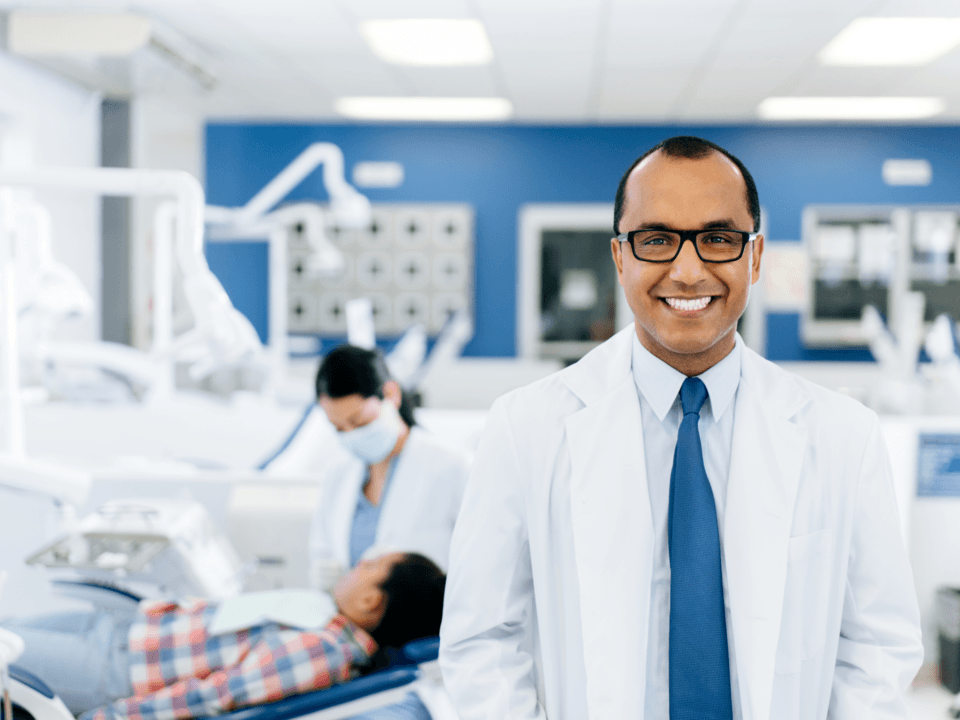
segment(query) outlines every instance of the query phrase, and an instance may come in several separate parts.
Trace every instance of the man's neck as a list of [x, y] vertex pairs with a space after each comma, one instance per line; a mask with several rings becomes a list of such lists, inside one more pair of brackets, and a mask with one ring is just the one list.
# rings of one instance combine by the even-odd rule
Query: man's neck
[[689, 377], [698, 376], [705, 372], [728, 356], [735, 346], [736, 342], [735, 331], [731, 332], [709, 348], [699, 353], [675, 353], [660, 345], [654, 343], [642, 333], [638, 331], [637, 335], [641, 345], [653, 355], [679, 372]]

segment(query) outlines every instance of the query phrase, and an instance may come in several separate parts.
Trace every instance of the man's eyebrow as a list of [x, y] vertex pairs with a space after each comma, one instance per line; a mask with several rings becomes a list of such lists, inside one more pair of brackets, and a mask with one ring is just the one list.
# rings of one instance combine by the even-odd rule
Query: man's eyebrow
[[663, 223], [648, 223], [646, 224], [641, 224], [639, 230], [655, 230], [670, 231], [675, 229]]
[[706, 223], [701, 228], [705, 230], [714, 229], [735, 229], [735, 223], [730, 219], [722, 219]]
[[[710, 221], [700, 226], [699, 230], [724, 229], [735, 229], [735, 223], [730, 219], [717, 219], [719, 220]], [[675, 231], [679, 229], [659, 222], [648, 223], [641, 224], [639, 230]]]

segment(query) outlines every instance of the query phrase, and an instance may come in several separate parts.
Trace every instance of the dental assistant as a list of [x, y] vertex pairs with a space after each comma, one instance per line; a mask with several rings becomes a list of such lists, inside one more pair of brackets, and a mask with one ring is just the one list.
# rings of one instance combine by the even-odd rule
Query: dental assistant
[[312, 523], [309, 548], [315, 584], [322, 586], [356, 564], [371, 546], [422, 553], [443, 569], [447, 567], [450, 540], [469, 470], [468, 454], [444, 442], [417, 426], [410, 401], [397, 382], [391, 379], [382, 355], [378, 351], [345, 345], [332, 350], [322, 361], [316, 380], [317, 401], [336, 430], [339, 441], [347, 451], [323, 471], [318, 510]]

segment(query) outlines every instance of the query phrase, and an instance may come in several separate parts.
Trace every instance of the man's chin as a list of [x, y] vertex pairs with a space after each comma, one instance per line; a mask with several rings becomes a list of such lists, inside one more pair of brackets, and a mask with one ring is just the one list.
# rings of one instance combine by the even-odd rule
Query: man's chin
[[675, 335], [661, 336], [655, 339], [662, 353], [673, 357], [694, 360], [708, 355], [717, 351], [727, 338], [732, 338], [732, 332], [720, 336], [700, 337], [692, 336], [688, 333]]

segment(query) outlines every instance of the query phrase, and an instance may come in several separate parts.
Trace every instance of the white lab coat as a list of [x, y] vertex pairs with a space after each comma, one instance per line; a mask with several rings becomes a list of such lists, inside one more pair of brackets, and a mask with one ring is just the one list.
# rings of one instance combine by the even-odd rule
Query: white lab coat
[[[398, 458], [384, 496], [375, 539], [376, 545], [398, 550], [422, 553], [446, 571], [451, 536], [469, 473], [469, 458], [466, 453], [445, 443], [414, 425]], [[309, 549], [312, 563], [334, 560], [343, 569], [348, 569], [351, 531], [357, 503], [367, 471], [367, 466], [353, 455], [343, 454], [323, 472], [318, 508], [311, 526]]]
[[[639, 401], [631, 371], [631, 326], [566, 370], [500, 398], [494, 405], [476, 459], [453, 540], [442, 632], [440, 667], [462, 719], [639, 720], [643, 719], [653, 540]], [[875, 414], [854, 401], [797, 378], [745, 348], [736, 403], [723, 546], [737, 676], [744, 720], [880, 719], [905, 717], [902, 695], [922, 661], [918, 609], [909, 564], [902, 544], [888, 463]]]

